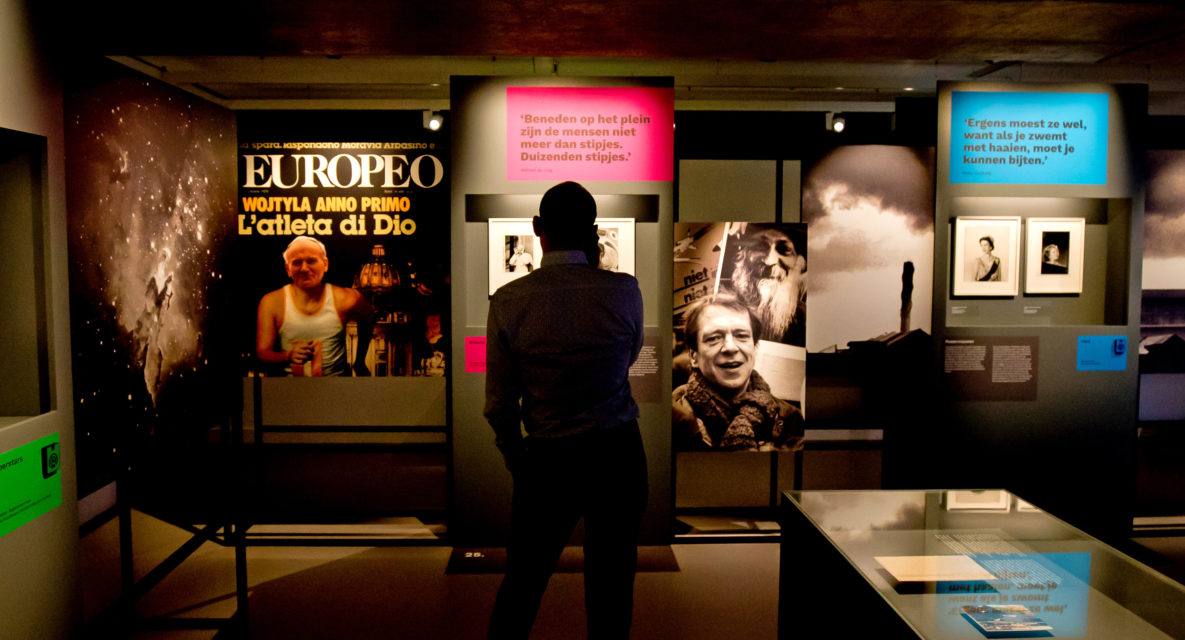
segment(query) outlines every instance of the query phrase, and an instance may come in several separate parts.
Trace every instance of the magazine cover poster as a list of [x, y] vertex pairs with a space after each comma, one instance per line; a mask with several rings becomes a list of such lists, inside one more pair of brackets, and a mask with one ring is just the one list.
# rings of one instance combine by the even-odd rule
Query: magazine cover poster
[[677, 450], [755, 450], [790, 449], [800, 445], [803, 421], [806, 353], [805, 340], [807, 254], [804, 224], [763, 224], [743, 222], [676, 223], [674, 233], [673, 325], [674, 329], [673, 388], [673, 428]]
[[443, 328], [448, 326], [448, 207], [447, 132], [425, 130], [418, 112], [299, 112], [243, 113], [239, 114], [239, 196], [234, 250], [242, 364], [245, 375], [291, 376], [444, 376], [449, 358]]

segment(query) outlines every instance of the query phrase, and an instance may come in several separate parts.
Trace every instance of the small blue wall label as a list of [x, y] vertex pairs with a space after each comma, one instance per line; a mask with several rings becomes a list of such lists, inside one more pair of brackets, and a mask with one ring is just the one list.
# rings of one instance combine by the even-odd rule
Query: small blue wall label
[[1121, 371], [1127, 369], [1127, 336], [1119, 335], [1092, 335], [1078, 337], [1077, 370], [1082, 371]]

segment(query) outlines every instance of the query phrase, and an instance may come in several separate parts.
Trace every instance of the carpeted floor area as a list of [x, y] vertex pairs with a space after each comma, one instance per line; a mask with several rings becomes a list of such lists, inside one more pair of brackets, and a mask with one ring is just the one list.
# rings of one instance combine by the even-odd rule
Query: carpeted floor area
[[[466, 640], [483, 638], [498, 584], [504, 552], [494, 549], [456, 549], [440, 546], [408, 547], [253, 547], [248, 550], [249, 637], [286, 639], [395, 638]], [[640, 549], [640, 570], [636, 582], [633, 638], [693, 640], [741, 637], [776, 638], [779, 549], [775, 542], [685, 544]], [[207, 542], [142, 599], [135, 614], [142, 620], [137, 630], [92, 628], [92, 637], [126, 637], [142, 640], [204, 640], [236, 637], [216, 629], [184, 629], [188, 620], [229, 617], [236, 610], [234, 550]], [[567, 639], [584, 637], [582, 554], [575, 548], [567, 550], [545, 596], [532, 639]], [[119, 592], [117, 523], [112, 520], [83, 538], [84, 603], [88, 620], [111, 603]], [[189, 538], [187, 532], [134, 511], [135, 571], [140, 578]], [[1166, 535], [1137, 537], [1130, 553], [1175, 581], [1185, 582], [1185, 537]], [[153, 618], [167, 619], [170, 629], [147, 628]]]
[[[482, 638], [501, 576], [474, 568], [463, 573], [446, 572], [453, 550], [449, 547], [255, 547], [248, 549], [249, 623], [251, 638], [311, 639], [402, 638], [463, 640]], [[642, 566], [636, 581], [633, 638], [662, 639], [775, 638], [777, 621], [778, 545], [769, 542], [753, 544], [690, 544], [641, 550]], [[228, 617], [235, 611], [234, 550], [207, 543], [143, 598], [137, 609], [137, 616], [192, 619]], [[545, 596], [532, 639], [567, 639], [584, 637], [583, 586], [578, 549], [568, 551]], [[91, 617], [118, 592], [118, 566], [96, 560], [116, 540], [114, 520], [84, 538], [83, 554], [91, 558], [84, 571], [106, 579], [105, 584], [86, 579], [84, 601]], [[188, 538], [186, 533], [143, 514], [133, 512], [137, 575], [142, 575]], [[232, 637], [211, 629], [141, 630], [129, 636], [141, 640], [194, 640]]]

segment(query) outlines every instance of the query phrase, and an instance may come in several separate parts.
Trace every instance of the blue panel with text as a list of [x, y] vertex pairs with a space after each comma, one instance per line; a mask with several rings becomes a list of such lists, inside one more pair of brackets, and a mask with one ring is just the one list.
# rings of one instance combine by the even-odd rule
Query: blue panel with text
[[951, 95], [950, 183], [1104, 185], [1107, 178], [1109, 96], [1104, 93], [1052, 93], [953, 91]]

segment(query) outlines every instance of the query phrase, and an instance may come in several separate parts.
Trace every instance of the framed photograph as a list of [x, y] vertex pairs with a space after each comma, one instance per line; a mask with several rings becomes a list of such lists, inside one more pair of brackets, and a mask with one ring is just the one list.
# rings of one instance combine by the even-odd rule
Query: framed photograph
[[954, 232], [954, 254], [952, 266], [953, 296], [977, 296], [1004, 297], [1018, 295], [1019, 286], [1020, 217], [965, 216], [956, 218]]
[[1078, 294], [1082, 293], [1083, 281], [1085, 218], [1029, 218], [1026, 222], [1026, 264], [1025, 293]]
[[489, 295], [493, 295], [498, 288], [529, 273], [541, 265], [542, 249], [533, 230], [531, 218], [490, 218], [488, 223]]
[[[489, 296], [493, 294], [498, 288], [541, 267], [542, 247], [534, 233], [531, 218], [490, 218], [488, 222]], [[599, 268], [635, 275], [635, 235], [634, 218], [597, 218], [600, 261]]]
[[635, 275], [635, 239], [634, 218], [598, 218], [596, 222], [598, 230], [600, 257], [599, 268], [607, 270], [626, 273]]

